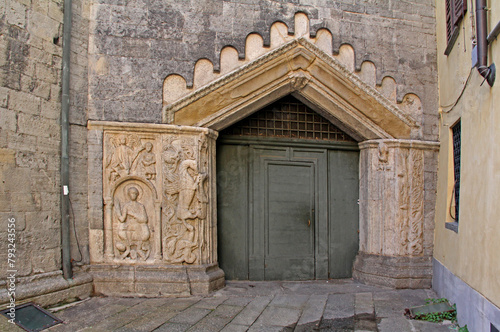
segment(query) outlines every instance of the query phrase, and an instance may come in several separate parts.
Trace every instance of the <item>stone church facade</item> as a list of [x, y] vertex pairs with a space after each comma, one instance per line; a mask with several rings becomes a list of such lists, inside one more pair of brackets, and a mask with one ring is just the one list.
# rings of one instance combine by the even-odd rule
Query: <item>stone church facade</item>
[[[225, 248], [219, 204], [223, 193], [217, 157], [222, 142], [219, 134], [285, 97], [291, 96], [351, 138], [350, 148], [356, 155], [357, 185], [344, 189], [333, 186], [329, 194], [321, 194], [321, 183], [343, 175], [342, 171], [321, 176], [322, 157], [277, 157], [270, 164], [311, 169], [312, 217], [304, 218], [304, 234], [311, 234], [313, 279], [329, 278], [336, 252], [330, 220], [335, 220], [333, 197], [348, 189], [354, 196], [347, 204], [360, 208], [339, 228], [350, 228], [355, 234], [353, 257], [348, 259], [349, 275], [364, 282], [399, 288], [431, 287], [438, 140], [435, 10], [433, 1], [422, 0], [409, 2], [387, 1], [203, 1], [74, 1], [72, 8], [69, 138], [70, 253], [73, 278], [63, 279], [61, 246], [60, 179], [60, 121], [62, 36], [63, 26], [62, 4], [53, 0], [38, 6], [12, 1], [3, 9], [1, 128], [2, 225], [11, 217], [17, 221], [18, 300], [35, 299], [44, 305], [90, 294], [156, 296], [203, 294], [224, 286], [225, 275], [219, 264], [220, 248]], [[294, 138], [279, 143], [291, 155], [298, 145], [310, 153], [319, 151], [318, 145]], [[227, 225], [251, 229], [258, 219], [249, 210]], [[328, 138], [320, 143], [326, 151], [345, 150], [346, 146]], [[250, 272], [259, 275], [262, 261], [246, 252]], [[268, 199], [263, 203], [267, 227], [272, 210]], [[256, 194], [261, 186], [257, 180], [248, 184]], [[240, 245], [252, 248], [250, 234]], [[327, 159], [326, 170], [338, 159]], [[272, 143], [261, 139], [256, 147]], [[268, 237], [271, 228], [265, 228], [262, 235]], [[264, 193], [271, 185], [262, 181]], [[290, 188], [281, 182], [277, 188]], [[1, 302], [9, 301], [5, 292]]]

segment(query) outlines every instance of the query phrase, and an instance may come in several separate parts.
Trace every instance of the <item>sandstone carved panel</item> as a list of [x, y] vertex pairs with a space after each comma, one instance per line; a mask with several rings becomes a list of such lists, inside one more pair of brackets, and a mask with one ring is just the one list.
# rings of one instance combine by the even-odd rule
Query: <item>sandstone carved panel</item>
[[422, 256], [424, 251], [424, 151], [437, 149], [436, 144], [405, 140], [376, 140], [360, 143], [362, 160], [370, 160], [369, 169], [363, 170], [371, 176], [361, 176], [360, 186], [361, 190], [360, 209], [361, 213], [360, 226], [360, 251], [370, 254], [378, 255], [415, 257]]
[[136, 175], [144, 178], [148, 180], [155, 180], [156, 176], [156, 158], [153, 149], [154, 145], [151, 141], [151, 137], [140, 137], [136, 134], [124, 134], [106, 135], [105, 142], [107, 152], [105, 156], [106, 160], [105, 165], [105, 170], [110, 182], [114, 182], [125, 176]]
[[153, 218], [149, 216], [154, 213], [153, 198], [149, 188], [136, 179], [122, 182], [117, 188], [113, 198], [114, 211], [113, 226], [114, 247], [115, 251], [114, 256], [120, 259], [142, 260], [144, 261], [149, 258], [152, 249], [151, 244], [152, 240], [150, 223]]
[[144, 262], [152, 262], [160, 254], [155, 232], [159, 233], [158, 218], [160, 205], [158, 199], [156, 176], [156, 157], [155, 153], [158, 139], [155, 135], [123, 131], [125, 132], [105, 132], [104, 136], [103, 171], [103, 179], [105, 243], [104, 253], [107, 259], [129, 263]]
[[201, 252], [206, 249], [206, 240], [203, 235], [207, 220], [208, 194], [208, 148], [206, 135], [184, 138], [176, 136], [164, 137], [162, 157], [164, 177], [164, 197], [162, 209], [163, 243], [163, 255], [165, 260], [171, 263], [186, 263], [190, 264], [199, 262]]
[[214, 152], [216, 133], [208, 129], [165, 125], [145, 125], [139, 130], [115, 124], [109, 131], [104, 128], [103, 143], [103, 171], [104, 237], [103, 250], [93, 248], [95, 252], [103, 252], [103, 261], [115, 264], [202, 264], [215, 262], [213, 243], [215, 235], [213, 201], [214, 199], [210, 181], [214, 168], [212, 155]]
[[399, 214], [397, 220], [397, 224], [399, 232], [400, 246], [399, 254], [403, 256], [407, 255], [412, 256], [420, 256], [423, 252], [423, 230], [424, 184], [423, 179], [424, 175], [423, 168], [423, 151], [414, 149], [399, 149], [398, 158], [399, 158], [397, 175], [399, 196], [398, 200]]
[[412, 256], [420, 256], [423, 252], [423, 227], [424, 219], [423, 215], [424, 207], [424, 181], [423, 158], [423, 151], [412, 149], [410, 153], [412, 165], [411, 174], [412, 174], [410, 192], [410, 201], [409, 199], [410, 206], [409, 225], [408, 248], [407, 253]]

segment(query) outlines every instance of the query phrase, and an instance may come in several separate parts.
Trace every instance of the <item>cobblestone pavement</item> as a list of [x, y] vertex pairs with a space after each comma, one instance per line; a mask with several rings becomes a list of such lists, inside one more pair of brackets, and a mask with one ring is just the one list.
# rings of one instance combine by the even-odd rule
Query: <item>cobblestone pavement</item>
[[226, 332], [247, 331], [376, 331], [385, 332], [450, 331], [450, 326], [406, 319], [403, 314], [405, 308], [425, 304], [425, 298], [437, 297], [435, 293], [430, 289], [398, 290], [364, 285], [350, 280], [332, 280], [326, 281], [291, 282], [228, 282], [225, 288], [205, 297], [173, 298], [129, 298], [95, 297], [55, 314], [66, 323], [47, 330], [51, 332], [62, 331], [202, 331], [222, 331]]

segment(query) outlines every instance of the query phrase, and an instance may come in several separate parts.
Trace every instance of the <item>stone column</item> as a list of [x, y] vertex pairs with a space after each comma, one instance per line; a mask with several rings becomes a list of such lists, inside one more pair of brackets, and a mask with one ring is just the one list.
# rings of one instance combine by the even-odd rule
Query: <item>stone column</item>
[[[97, 161], [89, 164], [89, 186], [97, 189], [96, 183], [100, 184], [100, 190], [94, 190], [89, 201], [91, 210], [101, 209], [102, 213], [91, 219], [91, 272], [94, 278], [94, 286], [97, 293], [122, 296], [162, 296], [204, 294], [224, 286], [224, 275], [217, 262], [215, 242], [216, 235], [215, 152], [216, 132], [205, 128], [158, 124], [116, 123], [90, 121], [89, 132], [100, 138], [100, 145], [92, 146]], [[100, 163], [100, 172], [95, 173], [96, 163]], [[98, 216], [102, 218], [100, 222], [96, 220]]]
[[353, 277], [365, 282], [399, 288], [411, 288], [430, 287], [432, 274], [432, 242], [435, 196], [435, 162], [439, 145], [435, 142], [427, 142], [411, 140], [372, 140], [360, 143], [360, 239], [359, 252], [354, 265]]

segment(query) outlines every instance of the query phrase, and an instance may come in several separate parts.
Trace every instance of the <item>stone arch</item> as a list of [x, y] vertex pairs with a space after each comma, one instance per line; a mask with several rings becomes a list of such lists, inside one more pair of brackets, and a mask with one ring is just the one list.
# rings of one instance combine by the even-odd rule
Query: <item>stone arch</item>
[[141, 183], [150, 189], [154, 196], [154, 199], [157, 200], [158, 198], [158, 194], [154, 185], [149, 182], [138, 176], [127, 176], [118, 180], [114, 185], [109, 196], [112, 197], [115, 195], [115, 192], [120, 185], [128, 181], [136, 181]]

